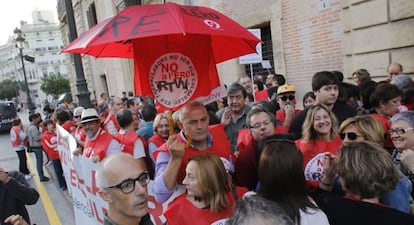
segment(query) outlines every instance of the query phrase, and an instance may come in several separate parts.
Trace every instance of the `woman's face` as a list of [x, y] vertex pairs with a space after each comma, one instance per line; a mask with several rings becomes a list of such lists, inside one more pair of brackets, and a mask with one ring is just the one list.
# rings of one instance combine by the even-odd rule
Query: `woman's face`
[[315, 104], [315, 99], [311, 98], [313, 97], [308, 97], [304, 100], [303, 104], [305, 109], [306, 108], [307, 108]]
[[314, 121], [313, 125], [314, 129], [318, 135], [330, 135], [332, 126], [332, 122], [330, 117], [328, 113], [325, 109], [320, 109], [316, 111], [314, 115]]
[[397, 150], [401, 152], [409, 148], [414, 149], [414, 131], [410, 125], [410, 124], [402, 120], [399, 120], [391, 124], [390, 132], [387, 134], [390, 135], [394, 145]]
[[359, 75], [356, 73], [355, 73], [352, 75], [355, 85], [359, 86], [361, 83], [361, 81]]
[[54, 124], [53, 123], [49, 123], [48, 125], [47, 123], [47, 131], [51, 132], [52, 131], [54, 130]]
[[198, 197], [202, 198], [203, 196], [199, 182], [198, 172], [199, 170], [197, 163], [193, 161], [189, 161], [189, 162], [186, 167], [186, 175], [183, 181], [183, 185], [185, 185], [187, 191], [187, 195], [191, 197]]
[[340, 135], [344, 145], [346, 145], [353, 142], [360, 142], [365, 140], [364, 135], [358, 131], [358, 130], [355, 126], [351, 125], [347, 126]]
[[168, 139], [169, 135], [169, 123], [167, 118], [162, 118], [161, 117], [160, 122], [157, 128], [157, 132], [162, 138], [167, 139]]
[[382, 114], [386, 116], [390, 117], [397, 113], [398, 113], [398, 107], [400, 106], [401, 98], [402, 97], [398, 97], [391, 99], [383, 104], [382, 102]]

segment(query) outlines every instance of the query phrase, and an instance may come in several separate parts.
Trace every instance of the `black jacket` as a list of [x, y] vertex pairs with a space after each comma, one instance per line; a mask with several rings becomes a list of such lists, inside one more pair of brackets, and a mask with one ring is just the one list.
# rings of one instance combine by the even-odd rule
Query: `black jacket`
[[11, 177], [9, 182], [5, 184], [0, 181], [0, 224], [5, 225], [4, 220], [11, 215], [16, 214], [21, 215], [30, 225], [30, 219], [27, 211], [25, 205], [31, 205], [35, 204], [38, 200], [39, 196], [38, 192], [27, 183], [23, 174], [16, 171], [12, 171], [7, 174]]

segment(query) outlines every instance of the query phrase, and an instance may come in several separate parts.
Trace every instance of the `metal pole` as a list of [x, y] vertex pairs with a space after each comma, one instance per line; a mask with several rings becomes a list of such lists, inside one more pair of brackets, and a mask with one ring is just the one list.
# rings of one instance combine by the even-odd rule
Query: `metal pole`
[[254, 80], [253, 67], [251, 63], [250, 66], [250, 71], [251, 81], [252, 89], [252, 93], [254, 100], [255, 103], [256, 101], [255, 95], [254, 84]]
[[[90, 93], [88, 89], [87, 84], [85, 77], [82, 63], [81, 59], [80, 54], [73, 54], [73, 58], [76, 74], [76, 85], [78, 93], [77, 96], [79, 101], [79, 105], [85, 107], [83, 108], [88, 108], [92, 107], [90, 99]], [[73, 9], [72, 4], [72, 0], [65, 0], [65, 5], [67, 20], [67, 22], [69, 30], [69, 40], [70, 42], [74, 41], [77, 37], [76, 25], [75, 22]]]
[[22, 48], [18, 48], [19, 50], [20, 57], [21, 59], [23, 74], [25, 82], [27, 97], [27, 103], [29, 111], [29, 114], [33, 113], [35, 108], [34, 106], [33, 108], [33, 104], [31, 99], [30, 92], [29, 88], [26, 74], [24, 61], [23, 57], [23, 53]]

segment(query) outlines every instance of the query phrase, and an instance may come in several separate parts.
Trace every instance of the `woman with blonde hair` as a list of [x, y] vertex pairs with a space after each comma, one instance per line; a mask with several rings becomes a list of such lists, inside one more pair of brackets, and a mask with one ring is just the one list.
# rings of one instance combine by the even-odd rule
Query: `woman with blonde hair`
[[414, 217], [394, 209], [388, 207], [380, 203], [379, 199], [391, 190], [395, 188], [399, 178], [398, 170], [386, 150], [379, 144], [362, 141], [347, 144], [340, 149], [339, 154], [335, 161], [336, 163], [336, 170], [343, 189], [346, 193], [346, 197], [325, 195], [318, 199], [318, 204], [326, 213], [331, 224], [340, 225], [350, 224], [363, 225], [373, 224], [377, 225], [400, 224], [414, 224]]
[[[363, 115], [349, 118], [342, 123], [340, 127], [340, 136], [343, 141], [343, 144], [346, 145], [355, 142], [367, 141], [383, 145], [384, 141], [384, 131], [381, 123], [372, 117], [368, 115]], [[407, 177], [400, 173], [399, 181], [395, 189], [391, 191], [381, 198], [381, 202], [391, 207], [406, 213], [410, 213], [410, 201], [411, 199], [410, 194], [412, 189], [411, 184]]]
[[338, 123], [335, 115], [324, 105], [318, 104], [310, 107], [307, 113], [302, 130], [302, 138], [296, 141], [297, 146], [303, 154], [304, 162], [304, 174], [310, 189], [314, 189], [318, 187], [320, 183], [327, 186], [334, 185], [324, 181], [324, 169], [323, 162], [325, 157], [332, 155], [336, 155], [338, 150], [342, 143], [338, 135]]
[[231, 181], [223, 163], [219, 157], [212, 153], [202, 153], [195, 156], [191, 157], [186, 167], [186, 175], [183, 181], [187, 191], [170, 203], [164, 215], [166, 217], [168, 225], [180, 225], [193, 224], [204, 225], [223, 223], [230, 217], [233, 212], [233, 207], [237, 198], [235, 192], [231, 187]]
[[168, 114], [166, 113], [161, 113], [157, 114], [154, 120], [153, 125], [154, 134], [148, 141], [148, 149], [150, 157], [153, 163], [155, 165], [155, 161], [153, 156], [153, 152], [159, 147], [167, 141], [169, 137], [169, 123]]

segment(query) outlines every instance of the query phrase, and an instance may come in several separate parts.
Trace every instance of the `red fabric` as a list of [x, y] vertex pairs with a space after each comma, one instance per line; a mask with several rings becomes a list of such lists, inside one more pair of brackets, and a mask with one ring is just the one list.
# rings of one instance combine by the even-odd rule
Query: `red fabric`
[[54, 131], [52, 132], [46, 131], [42, 134], [41, 143], [41, 144], [43, 148], [48, 155], [51, 160], [53, 160], [60, 159], [59, 154], [59, 152], [55, 149], [49, 147], [46, 143], [47, 141], [50, 145], [54, 145], [57, 144], [57, 137], [55, 132]]
[[[228, 205], [224, 211], [216, 213], [212, 213], [209, 209], [201, 209], [195, 206], [189, 201], [186, 199], [186, 195], [185, 193], [173, 200], [169, 205], [167, 209], [164, 214], [166, 218], [169, 225], [191, 225], [195, 224], [195, 220], [197, 225], [210, 225], [220, 220], [228, 218], [232, 215], [235, 202], [235, 200], [232, 192], [231, 191], [226, 194]], [[225, 224], [224, 223], [219, 224]]]
[[155, 144], [158, 148], [159, 147], [165, 143], [167, 141], [159, 135], [158, 134], [154, 134], [150, 139], [149, 137], [148, 144], [151, 143]]
[[[239, 154], [236, 161], [235, 172], [235, 183], [239, 186], [243, 187], [247, 187], [248, 189], [253, 190], [256, 186], [258, 180], [256, 159], [257, 159], [256, 153], [257, 149], [257, 143], [252, 137], [248, 128], [238, 130], [238, 138], [236, 143]], [[275, 126], [275, 134], [284, 133], [288, 133], [288, 129], [284, 126]]]
[[20, 132], [20, 128], [15, 126], [13, 126], [10, 131], [11, 141], [12, 148], [13, 147], [17, 147], [19, 146], [21, 141], [20, 138], [19, 134]]
[[115, 115], [111, 113], [109, 113], [104, 122], [104, 127], [107, 132], [110, 133], [107, 127], [110, 122], [112, 122], [117, 130], [118, 132], [121, 128], [117, 120], [116, 119]]
[[261, 91], [256, 91], [255, 94], [255, 100], [257, 101], [261, 101], [263, 100], [268, 101], [269, 99], [268, 93], [267, 89], [265, 89]]
[[318, 187], [318, 182], [322, 176], [323, 170], [323, 162], [326, 151], [332, 154], [337, 155], [338, 151], [342, 144], [342, 140], [337, 136], [333, 141], [325, 141], [321, 140], [309, 141], [301, 140], [303, 139], [296, 140], [296, 144], [302, 153], [303, 154], [304, 162], [303, 166], [304, 170], [305, 178], [310, 189], [314, 189]]
[[82, 141], [85, 141], [86, 137], [86, 134], [83, 128], [81, 127], [77, 127], [75, 130], [74, 135], [75, 139]]
[[369, 114], [370, 116], [374, 118], [378, 121], [380, 122], [384, 129], [384, 131], [386, 135], [384, 142], [384, 148], [390, 150], [390, 149], [394, 149], [394, 146], [391, 137], [392, 136], [388, 134], [388, 130], [391, 128], [391, 125], [389, 121], [389, 118], [382, 116], [378, 114]]
[[[184, 156], [179, 170], [177, 183], [182, 183], [185, 176], [185, 168], [190, 157], [205, 152], [209, 152], [217, 154], [218, 156], [226, 159], [231, 162], [234, 162], [234, 157], [232, 153], [230, 144], [225, 134], [224, 127], [220, 124], [216, 125], [209, 126], [209, 132], [212, 136], [213, 142], [212, 146], [206, 149], [202, 150], [198, 150], [191, 147], [187, 148], [184, 154]], [[155, 161], [159, 153], [161, 151], [165, 152], [169, 152], [166, 142], [160, 147], [153, 152]], [[176, 139], [183, 142], [185, 142], [179, 134]]]
[[64, 122], [61, 126], [67, 131], [71, 134], [75, 134], [74, 133], [76, 129], [76, 124], [72, 121], [68, 121]]
[[[286, 115], [283, 110], [279, 109], [280, 110], [276, 111], [276, 116], [275, 114], [276, 119], [282, 122], [286, 121], [285, 120], [285, 117]], [[297, 109], [296, 109], [295, 111], [295, 115], [297, 115], [302, 111]], [[295, 118], [292, 118], [292, 122], [294, 119]]]
[[[186, 102], [201, 96], [206, 96], [210, 94], [211, 89], [220, 86], [220, 82], [216, 69], [216, 64], [232, 58], [256, 52], [256, 45], [261, 41], [240, 25], [228, 17], [210, 8], [194, 6], [184, 6], [168, 2], [170, 3], [134, 6], [128, 7], [113, 17], [105, 20], [90, 29], [62, 50], [63, 52], [80, 53], [92, 55], [96, 57], [113, 57], [134, 58], [135, 78], [134, 84], [136, 94], [154, 97], [165, 107], [172, 109], [177, 109]], [[194, 86], [190, 83], [189, 88], [181, 88], [182, 91], [186, 90], [186, 97], [175, 98], [179, 92], [174, 91], [174, 86], [180, 83], [179, 79], [169, 77], [175, 72], [180, 73], [186, 71], [180, 66], [177, 71], [163, 71], [163, 80], [171, 84], [169, 90], [158, 87], [157, 90], [152, 90], [151, 85], [160, 85], [159, 78], [155, 81], [149, 78], [152, 74], [159, 74], [149, 70], [154, 65], [161, 67], [171, 65], [168, 61], [172, 59], [170, 56], [163, 58], [166, 53], [179, 53], [191, 59], [193, 65], [185, 63], [194, 70], [198, 80]], [[182, 56], [174, 59], [179, 65], [182, 60]], [[191, 82], [196, 78], [188, 78], [185, 82]], [[196, 89], [194, 93], [190, 94], [192, 89]]]
[[98, 156], [100, 160], [104, 159], [106, 155], [107, 149], [110, 143], [114, 138], [111, 134], [108, 133], [104, 130], [100, 129], [97, 138], [94, 140], [89, 140], [88, 137], [85, 141], [84, 149], [84, 153], [86, 157]]

